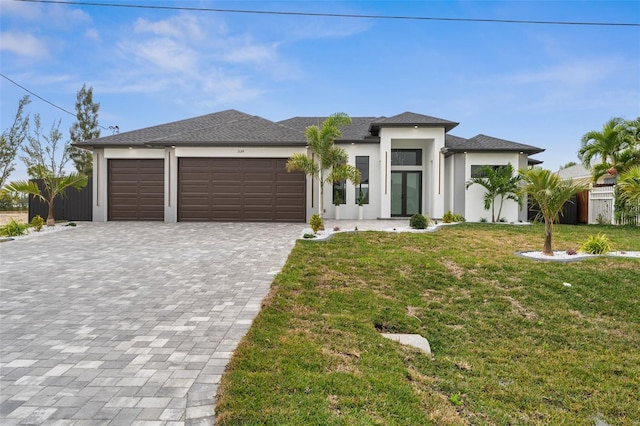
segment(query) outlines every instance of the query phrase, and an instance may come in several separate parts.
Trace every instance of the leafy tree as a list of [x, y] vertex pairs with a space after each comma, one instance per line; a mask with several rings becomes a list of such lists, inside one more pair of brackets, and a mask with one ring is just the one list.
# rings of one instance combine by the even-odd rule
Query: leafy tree
[[564, 204], [570, 200], [572, 196], [588, 188], [587, 184], [581, 183], [574, 183], [569, 180], [563, 180], [556, 174], [546, 169], [538, 167], [534, 167], [529, 169], [522, 169], [519, 171], [524, 185], [521, 188], [522, 194], [529, 196], [533, 204], [537, 206], [539, 211], [537, 219], [542, 218], [545, 224], [545, 239], [542, 253], [546, 255], [553, 256], [552, 245], [552, 236], [553, 224], [558, 221]]
[[[98, 111], [101, 104], [93, 102], [93, 88], [84, 86], [78, 91], [75, 105], [77, 121], [73, 123], [70, 129], [70, 137], [73, 144], [101, 137], [98, 121]], [[93, 157], [90, 151], [72, 146], [69, 147], [69, 155], [75, 166], [77, 171], [88, 176], [92, 175]]]
[[35, 127], [34, 131], [27, 134], [28, 144], [22, 148], [26, 155], [21, 158], [27, 166], [27, 172], [32, 179], [38, 179], [42, 181], [43, 191], [34, 181], [20, 180], [8, 184], [5, 190], [14, 193], [27, 193], [47, 203], [49, 208], [47, 220], [47, 226], [55, 226], [53, 211], [54, 201], [59, 196], [64, 198], [66, 189], [70, 187], [80, 189], [87, 185], [87, 175], [76, 173], [65, 174], [64, 169], [69, 160], [69, 144], [59, 145], [63, 134], [59, 131], [60, 121], [52, 125], [49, 135], [43, 135], [41, 129], [40, 118], [37, 113], [34, 117]]
[[334, 141], [342, 136], [340, 128], [351, 123], [350, 117], [344, 113], [335, 113], [327, 118], [320, 127], [313, 125], [306, 128], [305, 133], [309, 148], [314, 155], [310, 158], [307, 154], [298, 153], [289, 158], [286, 166], [288, 171], [298, 170], [318, 180], [320, 189], [319, 212], [321, 219], [323, 215], [324, 187], [325, 183], [332, 183], [344, 180], [350, 180], [355, 186], [359, 183], [361, 178], [360, 171], [354, 166], [347, 164], [348, 154], [344, 149], [334, 145]]
[[18, 153], [19, 148], [27, 136], [29, 121], [29, 116], [23, 116], [25, 106], [31, 103], [28, 94], [19, 101], [17, 110], [14, 121], [10, 128], [4, 131], [0, 137], [0, 188], [2, 188], [9, 176], [15, 169], [15, 165], [14, 161]]
[[500, 201], [497, 218], [500, 219], [504, 201], [506, 199], [515, 201], [520, 203], [519, 189], [518, 185], [521, 178], [518, 174], [514, 174], [513, 165], [509, 164], [505, 166], [493, 167], [485, 165], [482, 169], [482, 176], [472, 178], [466, 182], [467, 190], [472, 184], [478, 184], [487, 189], [483, 198], [485, 211], [491, 209], [492, 217], [492, 223], [496, 223], [495, 207], [497, 197]]
[[564, 165], [559, 168], [561, 169], [565, 169], [576, 165], [578, 164], [574, 161], [569, 161], [571, 162], [568, 162]]

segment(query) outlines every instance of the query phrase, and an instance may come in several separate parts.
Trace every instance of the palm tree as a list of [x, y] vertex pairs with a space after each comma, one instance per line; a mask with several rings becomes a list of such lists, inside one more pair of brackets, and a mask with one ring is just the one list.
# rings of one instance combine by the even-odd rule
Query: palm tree
[[320, 127], [313, 125], [306, 128], [305, 133], [309, 148], [314, 153], [312, 157], [301, 153], [295, 154], [289, 158], [286, 166], [288, 171], [298, 170], [318, 180], [320, 189], [319, 200], [319, 215], [323, 218], [324, 183], [332, 183], [347, 179], [356, 185], [360, 182], [360, 172], [356, 167], [347, 164], [348, 154], [343, 148], [334, 146], [334, 141], [342, 136], [340, 128], [351, 123], [350, 117], [344, 113], [336, 113], [325, 119]]
[[[629, 165], [629, 161], [633, 161], [633, 153], [627, 151], [633, 146], [633, 137], [631, 137], [630, 122], [627, 122], [621, 118], [617, 117], [609, 120], [603, 127], [601, 131], [589, 131], [582, 138], [582, 146], [577, 154], [585, 167], [591, 168], [594, 181], [607, 173], [620, 173]], [[601, 158], [601, 163], [597, 164], [592, 164], [596, 158]]]
[[570, 200], [572, 196], [586, 189], [588, 184], [582, 183], [574, 183], [569, 180], [562, 180], [557, 174], [553, 173], [549, 170], [538, 167], [534, 167], [529, 169], [521, 169], [519, 172], [522, 178], [523, 185], [521, 189], [522, 193], [530, 197], [534, 205], [537, 205], [539, 210], [537, 219], [543, 218], [545, 225], [545, 239], [542, 253], [545, 255], [553, 256], [552, 245], [552, 237], [553, 223], [558, 221], [564, 204]]
[[466, 182], [466, 189], [474, 184], [478, 184], [484, 187], [486, 191], [483, 198], [485, 211], [491, 209], [492, 217], [492, 223], [496, 222], [495, 208], [496, 198], [500, 197], [500, 201], [498, 213], [498, 220], [500, 219], [504, 201], [506, 199], [512, 200], [520, 203], [519, 190], [518, 184], [521, 178], [518, 174], [514, 174], [513, 165], [509, 164], [505, 166], [493, 167], [485, 165], [482, 169], [482, 176], [472, 178]]
[[636, 165], [631, 167], [621, 174], [618, 183], [621, 198], [630, 203], [640, 204], [640, 165]]
[[20, 180], [12, 182], [6, 186], [5, 191], [13, 193], [26, 193], [39, 198], [48, 204], [48, 215], [46, 223], [47, 226], [55, 226], [55, 220], [53, 212], [54, 201], [59, 196], [64, 198], [66, 188], [72, 187], [78, 190], [87, 185], [88, 180], [87, 176], [75, 172], [68, 175], [60, 176], [56, 176], [52, 173], [41, 173], [40, 176], [45, 190], [41, 191], [39, 186], [33, 181]]

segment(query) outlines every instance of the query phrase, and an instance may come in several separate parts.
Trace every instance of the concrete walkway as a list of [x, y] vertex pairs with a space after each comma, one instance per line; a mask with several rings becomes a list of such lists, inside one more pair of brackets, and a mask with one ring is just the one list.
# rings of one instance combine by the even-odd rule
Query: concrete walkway
[[77, 228], [0, 244], [0, 424], [103, 425], [155, 424], [177, 425], [214, 424], [214, 403], [218, 384], [233, 351], [256, 315], [275, 275], [283, 265], [305, 224], [179, 223], [80, 223]]

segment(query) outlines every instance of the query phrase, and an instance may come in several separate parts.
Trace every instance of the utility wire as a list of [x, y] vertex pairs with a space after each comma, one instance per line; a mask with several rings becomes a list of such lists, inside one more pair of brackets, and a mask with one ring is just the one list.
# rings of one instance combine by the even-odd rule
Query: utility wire
[[208, 12], [229, 13], [296, 16], [371, 19], [438, 21], [463, 22], [501, 23], [524, 24], [551, 25], [596, 26], [640, 27], [640, 23], [600, 22], [558, 21], [526, 20], [496, 19], [431, 17], [419, 16], [370, 15], [358, 14], [320, 13], [306, 12], [276, 11], [268, 11], [237, 9], [203, 8], [180, 6], [169, 6], [134, 4], [102, 3], [78, 1], [48, 0], [13, 0], [17, 1], [39, 3], [105, 7], [150, 9], [163, 10]]
[[[69, 111], [64, 108], [57, 105], [25, 87], [3, 74], [0, 72], [0, 76], [4, 78], [25, 91], [41, 100], [50, 105], [74, 117], [74, 119], [77, 115]], [[104, 130], [110, 130], [99, 124], [97, 125]]]

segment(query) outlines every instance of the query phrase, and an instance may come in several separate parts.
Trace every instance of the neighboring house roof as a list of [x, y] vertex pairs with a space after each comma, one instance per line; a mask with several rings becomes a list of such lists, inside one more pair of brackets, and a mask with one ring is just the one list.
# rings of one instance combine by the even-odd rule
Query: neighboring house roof
[[[184, 146], [223, 146], [240, 145], [279, 146], [303, 146], [307, 143], [304, 134], [307, 127], [313, 125], [320, 126], [327, 117], [295, 117], [277, 122], [231, 109], [197, 117], [121, 133], [74, 144], [82, 148], [105, 147]], [[365, 143], [379, 143], [378, 130], [383, 127], [414, 126], [442, 126], [448, 131], [459, 124], [454, 122], [420, 114], [407, 112], [391, 117], [352, 117], [352, 123], [342, 128], [343, 138], [336, 143], [358, 142]], [[540, 148], [483, 135], [478, 135], [470, 139], [445, 134], [445, 147], [450, 152], [479, 151], [520, 151], [532, 154], [544, 151]]]
[[539, 153], [544, 151], [544, 149], [533, 146], [497, 138], [481, 134], [475, 136], [469, 139], [466, 139], [447, 134], [445, 137], [445, 146], [449, 152], [482, 151], [516, 151], [531, 154]]
[[561, 169], [557, 172], [560, 178], [565, 179], [579, 179], [586, 178], [591, 179], [591, 171], [589, 170], [581, 164], [577, 164], [572, 166]]

